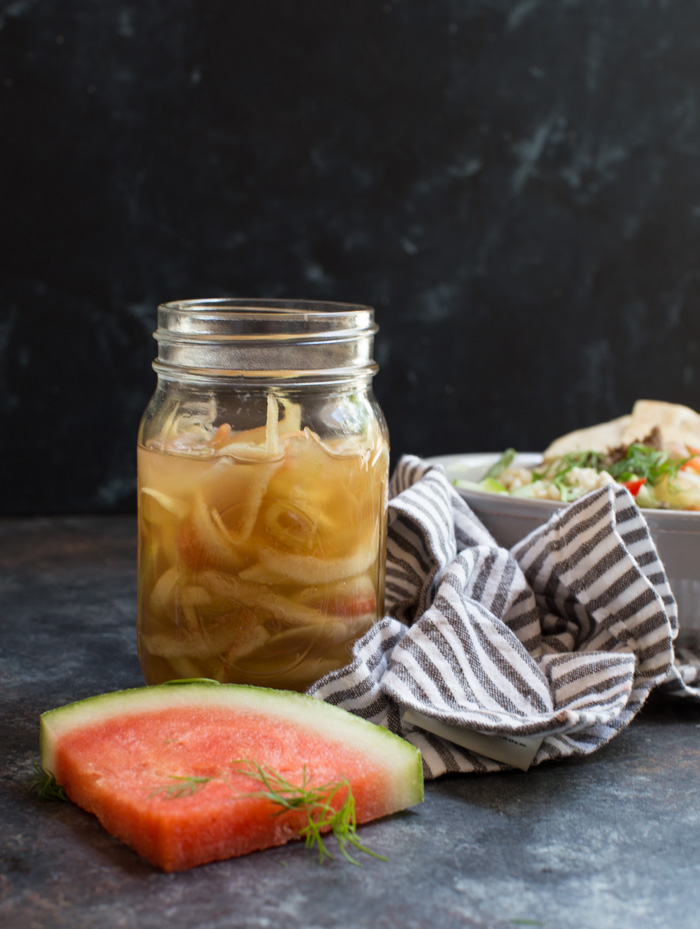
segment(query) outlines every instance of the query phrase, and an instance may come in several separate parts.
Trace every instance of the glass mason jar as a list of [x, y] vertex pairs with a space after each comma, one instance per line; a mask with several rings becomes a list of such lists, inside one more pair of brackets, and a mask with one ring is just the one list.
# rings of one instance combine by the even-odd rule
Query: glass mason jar
[[370, 387], [377, 367], [371, 356], [376, 325], [372, 308], [342, 304], [266, 300], [217, 299], [168, 303], [158, 307], [156, 390], [142, 418], [138, 439], [139, 550], [138, 555], [138, 652], [146, 683], [194, 677], [303, 691], [324, 674], [348, 663], [352, 644], [383, 614], [383, 605], [389, 453], [386, 423]]

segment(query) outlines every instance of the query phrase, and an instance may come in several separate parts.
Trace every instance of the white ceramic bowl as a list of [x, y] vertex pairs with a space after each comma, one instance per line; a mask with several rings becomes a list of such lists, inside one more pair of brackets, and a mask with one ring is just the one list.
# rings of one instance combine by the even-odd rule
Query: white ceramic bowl
[[[677, 645], [692, 644], [700, 641], [700, 512], [643, 509], [643, 511], [678, 604], [680, 632]], [[558, 502], [528, 499], [463, 489], [458, 489], [461, 495], [501, 546], [509, 548], [533, 530], [547, 521], [553, 513], [565, 505]], [[492, 464], [500, 458], [501, 452], [439, 456], [428, 459], [431, 463], [442, 465], [450, 481], [458, 478], [473, 481], [480, 480]], [[534, 453], [520, 453], [514, 463], [528, 466], [540, 463], [541, 455]]]

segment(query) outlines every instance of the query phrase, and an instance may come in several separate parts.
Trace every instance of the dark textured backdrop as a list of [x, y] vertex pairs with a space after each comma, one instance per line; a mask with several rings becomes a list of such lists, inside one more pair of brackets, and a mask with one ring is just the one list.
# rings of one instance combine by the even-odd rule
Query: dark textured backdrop
[[394, 455], [541, 447], [558, 433], [626, 412], [636, 397], [655, 397], [700, 406], [700, 4], [694, 0], [253, 0], [17, 0], [0, 4], [0, 205], [2, 236], [0, 287], [0, 512], [130, 510], [135, 506], [134, 443], [138, 419], [152, 390], [155, 310], [159, 300], [213, 295], [312, 297], [372, 303], [380, 321], [376, 391], [389, 420]]

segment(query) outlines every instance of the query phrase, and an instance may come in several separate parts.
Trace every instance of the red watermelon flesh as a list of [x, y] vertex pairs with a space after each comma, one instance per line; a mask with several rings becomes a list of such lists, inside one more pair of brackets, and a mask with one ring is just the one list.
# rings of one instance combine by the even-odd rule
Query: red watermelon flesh
[[[345, 711], [302, 694], [244, 686], [200, 682], [132, 689], [90, 698], [41, 715], [42, 768], [52, 773], [74, 803], [97, 816], [104, 828], [164, 871], [176, 871], [285, 843], [297, 837], [309, 820], [307, 810], [283, 810], [266, 796], [250, 796], [261, 792], [261, 784], [245, 773], [251, 761], [283, 776], [290, 784], [318, 787], [347, 779], [354, 798], [358, 824], [419, 804], [424, 796], [420, 753], [406, 741]], [[338, 791], [332, 805], [341, 806], [348, 791]]]

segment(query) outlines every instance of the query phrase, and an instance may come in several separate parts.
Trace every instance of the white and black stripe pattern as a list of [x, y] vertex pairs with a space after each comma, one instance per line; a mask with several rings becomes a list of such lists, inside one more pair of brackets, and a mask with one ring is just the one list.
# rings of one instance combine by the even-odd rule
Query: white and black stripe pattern
[[310, 693], [401, 734], [422, 750], [426, 778], [449, 772], [485, 772], [508, 767], [407, 722], [405, 710], [463, 729], [500, 737], [544, 737], [533, 763], [593, 752], [630, 722], [654, 686], [662, 684], [675, 693], [700, 697], [699, 664], [674, 665], [673, 643], [678, 627], [676, 605], [643, 516], [625, 488], [600, 488], [570, 505], [508, 552], [500, 548], [448, 481], [443, 471], [411, 456], [401, 459], [390, 484], [385, 616], [355, 646], [351, 664], [314, 684]]

